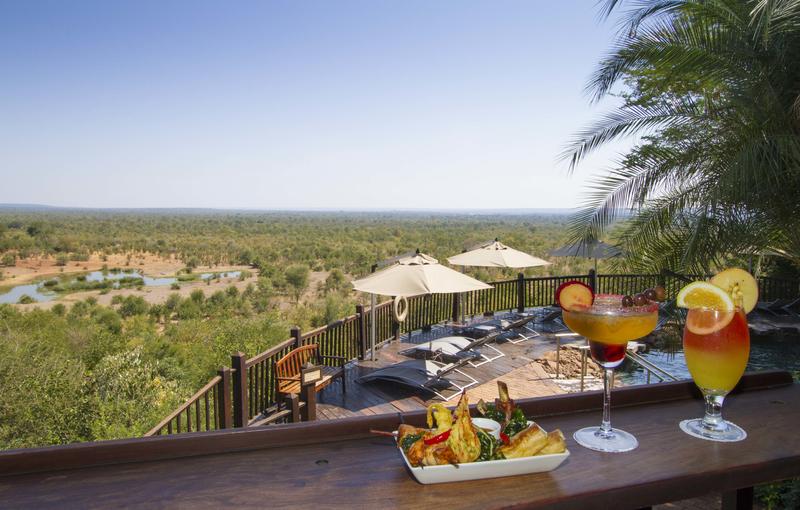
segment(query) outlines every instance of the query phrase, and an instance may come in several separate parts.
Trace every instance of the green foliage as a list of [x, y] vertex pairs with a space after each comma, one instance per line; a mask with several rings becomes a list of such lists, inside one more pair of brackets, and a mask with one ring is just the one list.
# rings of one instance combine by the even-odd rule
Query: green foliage
[[145, 359], [142, 346], [137, 346], [132, 349], [109, 355], [101, 359], [93, 371], [93, 391], [97, 398], [96, 418], [92, 423], [92, 435], [96, 437], [126, 437], [132, 434], [141, 435], [162, 418], [165, 410], [180, 404], [177, 382], [164, 377], [157, 361]]
[[295, 302], [299, 302], [300, 298], [307, 288], [309, 283], [310, 270], [308, 266], [301, 264], [294, 264], [286, 268], [285, 273], [285, 278], [291, 289]]
[[0, 265], [7, 267], [12, 267], [16, 265], [16, 253], [4, 253], [0, 259]]
[[22, 294], [19, 298], [17, 302], [19, 304], [27, 304], [36, 303], [37, 301], [33, 298], [26, 294]]
[[181, 287], [179, 283], [175, 282], [173, 282], [172, 284], [171, 282], [170, 289], [173, 290], [180, 290]]
[[55, 264], [58, 266], [64, 266], [68, 263], [69, 259], [68, 255], [63, 253], [61, 253], [56, 256]]
[[797, 478], [781, 482], [763, 485], [755, 487], [755, 498], [764, 504], [767, 510], [772, 510], [793, 509], [800, 508], [800, 479]]
[[326, 279], [324, 288], [326, 292], [339, 291], [349, 288], [349, 282], [343, 271], [338, 268], [333, 268]]
[[[602, 238], [608, 226], [632, 208], [634, 212], [617, 236], [628, 256], [627, 265], [634, 270], [670, 269], [704, 273], [727, 264], [739, 254], [757, 254], [767, 247], [800, 265], [800, 157], [800, 112], [797, 92], [800, 87], [800, 3], [795, 0], [756, 2], [741, 0], [682, 0], [665, 2], [642, 2], [625, 11], [619, 38], [610, 54], [602, 60], [588, 87], [596, 99], [612, 94], [620, 84], [627, 84], [622, 105], [576, 136], [564, 155], [574, 168], [589, 153], [610, 141], [635, 134], [643, 137], [612, 172], [595, 178], [587, 193], [585, 208], [574, 217], [572, 237], [585, 240]], [[607, 0], [606, 11], [614, 10], [617, 0]]]
[[129, 295], [124, 297], [121, 301], [119, 308], [119, 314], [123, 317], [130, 317], [136, 315], [140, 315], [147, 314], [149, 307], [148, 303], [140, 296]]
[[[142, 435], [207, 381], [221, 365], [230, 364], [230, 353], [238, 351], [257, 353], [287, 338], [289, 325], [273, 312], [250, 317], [247, 311], [251, 305], [242, 295], [233, 298], [220, 291], [217, 298], [206, 299], [203, 310], [192, 298], [170, 297], [179, 315], [189, 307], [200, 313], [217, 313], [212, 322], [203, 317], [182, 319], [170, 324], [160, 333], [151, 313], [155, 307], [145, 309], [139, 296], [126, 296], [119, 302], [120, 312], [91, 301], [76, 302], [66, 315], [63, 305], [55, 305], [52, 310], [19, 311], [8, 305], [0, 305], [0, 328], [4, 333], [0, 348], [0, 408], [0, 448], [27, 447]], [[157, 305], [159, 313], [166, 313], [166, 305]]]

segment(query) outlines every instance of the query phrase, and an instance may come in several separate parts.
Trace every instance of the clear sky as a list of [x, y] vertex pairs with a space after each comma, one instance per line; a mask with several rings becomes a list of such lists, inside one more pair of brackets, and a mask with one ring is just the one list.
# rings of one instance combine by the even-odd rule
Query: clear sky
[[599, 20], [594, 0], [546, 1], [264, 1], [246, 2], [162, 1], [1, 1], [0, 8], [0, 202], [90, 207], [347, 208], [528, 208], [577, 206], [586, 177], [608, 166], [620, 149], [610, 149], [591, 159], [571, 177], [556, 157], [572, 134], [609, 105], [590, 106], [582, 87], [614, 37], [614, 23]]

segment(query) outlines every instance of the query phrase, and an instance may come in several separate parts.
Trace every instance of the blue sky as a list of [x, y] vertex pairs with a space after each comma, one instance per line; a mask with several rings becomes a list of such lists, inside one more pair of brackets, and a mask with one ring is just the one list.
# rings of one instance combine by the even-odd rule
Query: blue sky
[[571, 176], [555, 158], [573, 133], [612, 104], [590, 105], [582, 87], [613, 39], [614, 23], [599, 20], [594, 1], [443, 1], [120, 2], [4, 1], [0, 5], [0, 180], [0, 203], [28, 203], [88, 207], [346, 208], [528, 208], [577, 206], [587, 177], [609, 166], [623, 146], [602, 151]]

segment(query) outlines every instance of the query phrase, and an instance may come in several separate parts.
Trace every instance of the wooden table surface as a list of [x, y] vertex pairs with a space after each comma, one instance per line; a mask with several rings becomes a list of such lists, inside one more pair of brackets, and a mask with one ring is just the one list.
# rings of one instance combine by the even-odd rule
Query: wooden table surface
[[[217, 508], [225, 506], [248, 508], [477, 508], [636, 508], [700, 495], [713, 491], [725, 491], [800, 474], [800, 385], [785, 383], [732, 395], [725, 404], [725, 416], [748, 431], [748, 439], [738, 443], [718, 443], [694, 439], [678, 429], [678, 421], [702, 415], [702, 401], [690, 397], [690, 383], [672, 383], [659, 390], [620, 390], [614, 394], [622, 403], [657, 401], [613, 408], [612, 423], [638, 437], [640, 448], [625, 454], [602, 454], [579, 447], [570, 436], [577, 429], [600, 421], [600, 394], [573, 396], [569, 406], [583, 411], [556, 415], [570, 396], [525, 401], [525, 413], [536, 415], [537, 407], [549, 415], [537, 421], [547, 430], [559, 428], [567, 435], [571, 457], [553, 472], [495, 479], [434, 485], [419, 485], [406, 470], [390, 438], [364, 436], [370, 426], [386, 427], [397, 421], [397, 415], [275, 427], [269, 430], [189, 434], [180, 447], [193, 446], [198, 454], [212, 447], [244, 451], [55, 471], [0, 476], [0, 506], [6, 508]], [[112, 444], [104, 450], [83, 446], [39, 450], [37, 459], [27, 463], [24, 451], [0, 454], [0, 473], [53, 467], [78, 462], [113, 462]], [[121, 460], [134, 444], [138, 456], [154, 452], [168, 456], [174, 438], [153, 438], [116, 442]], [[422, 415], [413, 415], [407, 421], [418, 421]]]

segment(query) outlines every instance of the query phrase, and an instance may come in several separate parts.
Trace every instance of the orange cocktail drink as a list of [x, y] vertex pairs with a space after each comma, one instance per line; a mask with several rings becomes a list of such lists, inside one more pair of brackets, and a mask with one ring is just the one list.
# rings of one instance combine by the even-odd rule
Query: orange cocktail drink
[[696, 384], [704, 393], [725, 395], [733, 389], [743, 374], [748, 361], [750, 348], [749, 330], [745, 314], [741, 309], [730, 312], [699, 308], [688, 310], [687, 322], [711, 324], [728, 319], [722, 314], [732, 314], [733, 316], [724, 328], [706, 333], [700, 327], [686, 328], [684, 332], [684, 353], [687, 366]]
[[658, 318], [658, 305], [652, 304], [647, 306], [624, 308], [620, 306], [621, 296], [598, 295], [593, 306], [582, 310], [570, 311], [564, 310], [562, 313], [565, 324], [574, 332], [588, 339], [593, 359], [606, 368], [615, 367], [624, 359], [626, 346], [629, 341], [644, 337], [651, 333], [656, 327]]
[[592, 358], [604, 368], [604, 393], [603, 418], [599, 427], [585, 427], [575, 432], [573, 437], [580, 445], [594, 450], [606, 452], [623, 452], [633, 450], [638, 446], [638, 442], [632, 434], [618, 429], [612, 429], [610, 417], [610, 402], [613, 371], [624, 359], [628, 342], [648, 335], [657, 327], [659, 304], [645, 301], [641, 306], [623, 306], [625, 298], [620, 295], [596, 295], [591, 305], [586, 306], [578, 305], [561, 311], [565, 324], [574, 332], [588, 340]]

